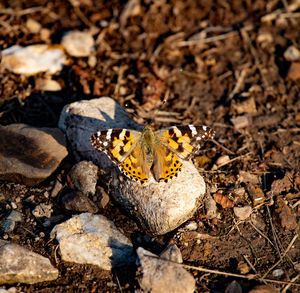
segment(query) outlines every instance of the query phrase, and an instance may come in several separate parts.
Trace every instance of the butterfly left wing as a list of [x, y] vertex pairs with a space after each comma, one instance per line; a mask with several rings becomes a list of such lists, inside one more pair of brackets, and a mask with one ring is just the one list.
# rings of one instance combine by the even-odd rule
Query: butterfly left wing
[[91, 136], [90, 140], [92, 145], [97, 149], [105, 153], [113, 162], [117, 164], [119, 168], [125, 175], [134, 180], [138, 181], [143, 182], [147, 181], [149, 174], [148, 166], [145, 163], [145, 155], [139, 143], [141, 136], [141, 132], [125, 129], [108, 129], [106, 130], [98, 131]]
[[198, 152], [201, 146], [202, 141], [208, 140], [213, 138], [215, 134], [214, 130], [206, 126], [200, 126], [189, 125], [185, 126], [174, 126], [167, 129], [159, 130], [155, 132], [156, 137], [160, 140], [163, 145], [167, 147], [170, 151], [174, 152], [179, 158], [186, 160], [190, 159], [194, 155]]

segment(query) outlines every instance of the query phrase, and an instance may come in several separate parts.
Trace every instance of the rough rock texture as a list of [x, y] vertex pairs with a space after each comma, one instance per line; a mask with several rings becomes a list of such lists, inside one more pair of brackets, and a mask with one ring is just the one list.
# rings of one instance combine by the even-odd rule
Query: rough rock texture
[[62, 132], [56, 128], [37, 128], [22, 124], [11, 124], [7, 126], [0, 126], [0, 180], [6, 180], [29, 185], [36, 185], [51, 175], [56, 169], [60, 163], [68, 154], [65, 144], [65, 139]]
[[0, 284], [7, 284], [22, 283], [33, 284], [38, 282], [49, 281], [57, 279], [58, 275], [58, 270], [51, 265], [50, 261], [46, 258], [25, 248], [24, 248], [19, 245], [2, 240], [0, 240]]
[[114, 224], [102, 215], [95, 215], [88, 213], [84, 213], [79, 215], [75, 216], [63, 223], [56, 225], [51, 232], [51, 236], [56, 238], [58, 241], [61, 254], [64, 261], [86, 264], [92, 264], [97, 265], [103, 269], [109, 270], [116, 266], [127, 264], [135, 260], [133, 253], [132, 243], [116, 228]]
[[125, 128], [141, 130], [143, 128], [135, 123], [123, 109], [110, 98], [105, 97], [88, 101], [77, 102], [69, 105], [64, 108], [61, 114], [59, 126], [62, 130], [66, 132], [67, 138], [71, 143], [75, 155], [79, 160], [84, 159], [91, 160], [99, 166], [103, 177], [102, 180], [110, 183], [111, 194], [118, 203], [130, 213], [136, 217], [143, 226], [153, 234], [164, 234], [175, 229], [193, 215], [205, 193], [205, 182], [191, 162], [183, 162], [183, 168], [177, 177], [171, 180], [167, 183], [161, 182], [160, 184], [150, 177], [148, 182], [142, 185], [138, 182], [132, 181], [122, 174], [119, 169], [104, 153], [92, 148], [89, 140], [91, 135], [95, 132], [101, 129], [116, 128]]
[[137, 250], [138, 257], [141, 267], [142, 274], [140, 275], [139, 282], [141, 288], [143, 292], [160, 293], [168, 292], [177, 293], [185, 293], [194, 292], [195, 288], [195, 281], [192, 275], [182, 267], [176, 265], [171, 262], [160, 260], [157, 256], [146, 250], [140, 247]]
[[69, 173], [70, 178], [76, 189], [87, 195], [94, 195], [96, 191], [97, 177], [98, 167], [91, 162], [86, 161], [82, 161], [73, 166]]

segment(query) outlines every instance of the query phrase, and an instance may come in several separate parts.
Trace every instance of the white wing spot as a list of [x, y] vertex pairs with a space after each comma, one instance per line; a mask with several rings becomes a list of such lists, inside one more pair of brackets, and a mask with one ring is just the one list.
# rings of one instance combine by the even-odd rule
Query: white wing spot
[[199, 137], [196, 138], [197, 142], [198, 141], [202, 139]]
[[197, 131], [195, 127], [195, 126], [192, 125], [188, 125], [191, 131], [193, 136], [197, 135]]
[[109, 144], [105, 141], [104, 143], [103, 141], [103, 145], [106, 146]]
[[108, 140], [110, 140], [111, 139], [112, 129], [110, 129], [107, 131], [106, 138]]
[[203, 130], [206, 131], [207, 130], [207, 126], [202, 126]]

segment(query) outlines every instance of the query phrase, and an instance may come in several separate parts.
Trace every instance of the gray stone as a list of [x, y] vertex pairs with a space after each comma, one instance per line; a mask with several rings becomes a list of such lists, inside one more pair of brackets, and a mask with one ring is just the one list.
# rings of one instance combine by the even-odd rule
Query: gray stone
[[142, 273], [139, 276], [139, 283], [141, 288], [144, 292], [159, 293], [171, 292], [174, 293], [190, 293], [194, 292], [195, 288], [195, 281], [192, 275], [182, 267], [170, 262], [157, 258], [157, 256], [146, 250], [140, 247], [137, 250], [139, 261], [141, 266], [140, 269]]
[[53, 128], [37, 128], [22, 124], [11, 124], [7, 126], [0, 126], [0, 180], [4, 180], [11, 181], [28, 185], [35, 185], [41, 182], [50, 176], [56, 169], [60, 163], [67, 155], [67, 150], [65, 146], [65, 140], [63, 134], [59, 129]]
[[86, 161], [82, 161], [73, 166], [69, 173], [69, 175], [73, 184], [74, 184], [76, 189], [87, 195], [94, 195], [96, 191], [97, 177], [98, 167], [94, 164], [92, 162]]
[[72, 191], [72, 192], [65, 194], [62, 198], [62, 203], [65, 209], [67, 210], [81, 212], [85, 212], [96, 213], [100, 210], [99, 209], [95, 203], [88, 198], [88, 196], [81, 192], [77, 191]]
[[182, 255], [180, 250], [176, 244], [172, 243], [171, 243], [160, 253], [159, 257], [162, 258], [170, 260], [177, 263], [183, 263]]
[[133, 215], [147, 230], [154, 234], [164, 234], [173, 230], [190, 218], [196, 210], [204, 195], [206, 188], [204, 180], [192, 163], [187, 161], [183, 162], [183, 168], [179, 175], [171, 180], [167, 183], [162, 182], [158, 183], [151, 176], [148, 182], [142, 185], [138, 182], [134, 182], [121, 173], [116, 165], [103, 153], [97, 150], [92, 147], [89, 140], [92, 134], [98, 130], [112, 128], [124, 128], [142, 130], [141, 126], [132, 121], [128, 113], [113, 100], [107, 97], [87, 101], [81, 101], [65, 106], [61, 114], [59, 122], [59, 126], [66, 134], [68, 140], [70, 141], [75, 157], [80, 160], [84, 159], [92, 161], [99, 166], [103, 182], [109, 182], [108, 186], [114, 199], [129, 213]]
[[61, 224], [56, 225], [51, 232], [51, 236], [56, 238], [59, 242], [59, 246], [62, 258], [65, 261], [83, 264], [94, 264], [105, 270], [110, 270], [114, 267], [124, 265], [134, 261], [135, 259], [133, 252], [132, 244], [129, 239], [122, 234], [117, 229], [114, 224], [102, 215], [95, 215], [88, 213], [84, 213], [75, 216]]
[[52, 204], [48, 204], [48, 205], [44, 203], [40, 203], [42, 204], [37, 205], [33, 211], [32, 212], [32, 213], [36, 218], [47, 217], [45, 218], [50, 218], [53, 211], [52, 206]]
[[7, 242], [9, 241], [0, 240], [0, 284], [7, 284], [22, 283], [33, 284], [38, 282], [49, 281], [57, 279], [58, 275], [58, 270], [51, 265], [50, 261], [46, 258], [23, 247], [13, 243]]

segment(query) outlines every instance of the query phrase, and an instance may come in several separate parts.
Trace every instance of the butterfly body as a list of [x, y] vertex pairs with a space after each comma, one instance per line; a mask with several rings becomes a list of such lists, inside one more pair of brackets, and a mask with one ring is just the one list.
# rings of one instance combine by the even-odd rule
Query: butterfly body
[[201, 141], [213, 138], [215, 132], [207, 126], [197, 126], [189, 125], [187, 126], [175, 126], [165, 129], [155, 131], [149, 126], [145, 126], [142, 132], [126, 129], [110, 129], [99, 131], [93, 134], [90, 139], [93, 146], [97, 149], [104, 152], [109, 156], [111, 160], [117, 164], [123, 173], [133, 180], [143, 183], [147, 181], [151, 172], [156, 181], [161, 181], [166, 182], [173, 177], [178, 175], [182, 168], [182, 164], [179, 159], [187, 160], [199, 150]]

